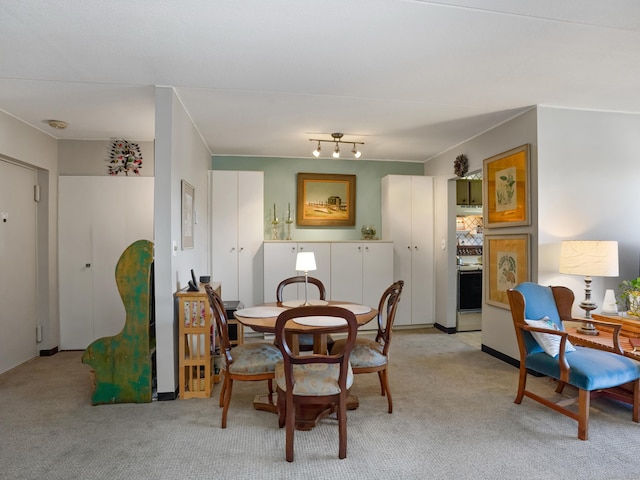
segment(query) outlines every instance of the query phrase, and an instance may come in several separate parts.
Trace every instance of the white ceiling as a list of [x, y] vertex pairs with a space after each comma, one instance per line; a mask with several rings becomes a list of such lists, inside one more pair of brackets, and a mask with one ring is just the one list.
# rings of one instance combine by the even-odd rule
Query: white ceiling
[[[1, 0], [0, 5], [0, 109], [59, 139], [100, 139], [121, 138], [142, 141], [154, 139], [154, 85], [173, 86], [213, 155], [308, 157], [314, 146], [309, 137], [331, 138], [330, 132], [345, 132], [345, 140], [363, 141], [362, 159], [424, 161], [537, 104], [553, 106], [640, 113], [640, 2], [633, 0], [447, 0], [434, 2], [399, 0]], [[70, 128], [59, 132], [45, 125], [46, 118], [68, 121]], [[332, 146], [327, 144], [323, 150], [326, 157]]]

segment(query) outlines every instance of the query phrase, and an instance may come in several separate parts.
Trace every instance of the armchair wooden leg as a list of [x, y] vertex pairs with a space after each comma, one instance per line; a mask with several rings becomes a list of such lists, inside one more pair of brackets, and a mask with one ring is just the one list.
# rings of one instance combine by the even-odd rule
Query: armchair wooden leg
[[633, 410], [632, 417], [633, 421], [637, 423], [639, 422], [640, 400], [640, 379], [636, 379], [633, 383]]
[[557, 386], [555, 390], [556, 393], [562, 393], [564, 388], [566, 384], [567, 383], [560, 380], [558, 380], [558, 382]]
[[524, 395], [526, 387], [526, 382], [527, 372], [525, 366], [521, 360], [521, 364], [519, 374], [519, 379], [517, 395], [513, 403], [519, 404], [522, 402]]
[[587, 440], [588, 438], [589, 417], [590, 399], [591, 395], [589, 391], [581, 389], [579, 389], [579, 393], [578, 408], [579, 411], [578, 416], [578, 438], [581, 440]]

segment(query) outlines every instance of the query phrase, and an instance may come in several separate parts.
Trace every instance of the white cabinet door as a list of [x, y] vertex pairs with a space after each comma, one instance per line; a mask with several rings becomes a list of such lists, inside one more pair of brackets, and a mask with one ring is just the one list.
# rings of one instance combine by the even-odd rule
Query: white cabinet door
[[362, 272], [363, 259], [362, 252], [362, 243], [355, 242], [331, 243], [331, 279], [332, 293], [331, 300], [344, 301], [358, 303], [362, 302], [363, 295]]
[[[278, 284], [284, 279], [296, 275], [295, 269], [297, 250], [297, 242], [266, 242], [264, 245], [264, 302], [276, 302], [276, 291]], [[287, 288], [283, 293], [284, 297], [283, 300], [292, 300], [297, 298], [297, 292], [295, 288]]]
[[378, 304], [383, 292], [393, 283], [393, 245], [391, 242], [363, 243], [363, 270], [362, 274], [363, 292], [362, 304], [377, 308]]
[[[303, 272], [297, 272], [295, 268], [297, 255], [298, 252], [310, 251], [314, 253], [317, 270], [309, 272], [309, 276], [318, 278], [325, 286], [328, 298], [330, 298], [331, 286], [331, 278], [330, 243], [322, 242], [265, 242], [264, 247], [264, 302], [276, 302], [276, 290], [279, 283], [286, 278], [298, 275], [303, 275]], [[304, 298], [304, 285], [298, 285], [298, 288], [291, 287], [284, 290], [283, 295], [283, 301]], [[309, 288], [309, 298], [318, 298], [317, 289]]]
[[222, 283], [223, 300], [240, 300], [246, 308], [263, 302], [262, 275], [262, 245], [264, 232], [263, 189], [263, 172], [229, 171], [209, 171], [211, 190], [210, 198], [211, 206], [211, 279]]
[[126, 321], [126, 312], [115, 281], [115, 267], [122, 253], [133, 242], [140, 239], [153, 240], [154, 179], [150, 177], [83, 177], [61, 176], [59, 180], [59, 258], [60, 320], [60, 349], [84, 349], [97, 338], [114, 335], [121, 331]]

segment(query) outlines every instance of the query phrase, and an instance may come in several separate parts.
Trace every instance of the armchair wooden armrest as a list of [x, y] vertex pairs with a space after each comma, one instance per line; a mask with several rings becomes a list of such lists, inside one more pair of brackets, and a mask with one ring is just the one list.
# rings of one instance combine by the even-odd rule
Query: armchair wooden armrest
[[536, 327], [525, 324], [521, 324], [517, 326], [523, 330], [531, 332], [540, 332], [540, 333], [556, 335], [561, 337], [560, 342], [560, 347], [558, 357], [558, 361], [560, 369], [560, 381], [567, 383], [569, 379], [570, 366], [566, 358], [565, 351], [566, 353], [566, 344], [568, 340], [568, 332], [559, 330]]
[[622, 324], [614, 322], [609, 322], [600, 320], [592, 319], [577, 319], [573, 318], [569, 321], [578, 322], [583, 322], [587, 321], [592, 324], [607, 327], [612, 329], [612, 333], [613, 347], [614, 352], [622, 355], [623, 351], [620, 345], [619, 339], [620, 331], [622, 327]]

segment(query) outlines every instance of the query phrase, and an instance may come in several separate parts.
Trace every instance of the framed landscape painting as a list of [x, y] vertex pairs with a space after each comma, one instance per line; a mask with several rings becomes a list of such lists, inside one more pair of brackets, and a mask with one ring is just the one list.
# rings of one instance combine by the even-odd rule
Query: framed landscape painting
[[509, 309], [507, 290], [512, 288], [521, 283], [529, 280], [529, 234], [518, 234], [516, 235], [490, 235], [485, 237], [484, 247], [486, 251], [485, 269], [488, 268], [485, 287], [486, 303], [503, 308]]
[[529, 157], [530, 146], [527, 144], [483, 160], [483, 180], [485, 184], [483, 189], [485, 196], [483, 201], [485, 208], [484, 216], [485, 228], [491, 228], [530, 225], [530, 219], [529, 206], [530, 202]]
[[297, 173], [297, 210], [296, 215], [297, 225], [304, 226], [355, 226], [356, 180], [356, 175]]

